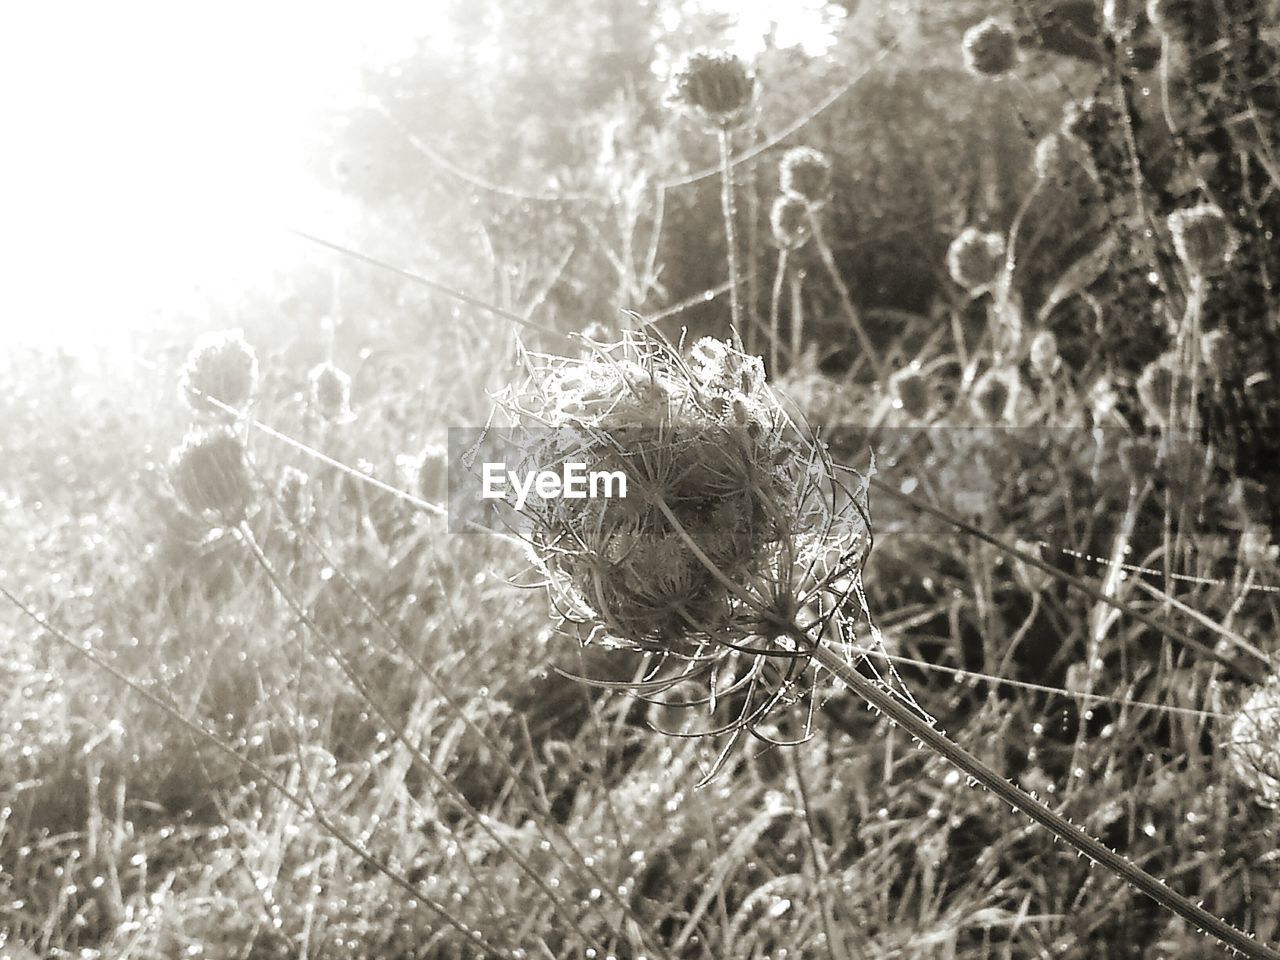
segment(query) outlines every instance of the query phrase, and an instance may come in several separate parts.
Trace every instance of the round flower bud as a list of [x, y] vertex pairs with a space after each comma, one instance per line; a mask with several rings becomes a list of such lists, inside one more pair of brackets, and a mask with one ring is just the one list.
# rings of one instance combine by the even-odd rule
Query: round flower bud
[[237, 409], [247, 404], [255, 392], [258, 380], [258, 363], [255, 352], [245, 340], [240, 329], [202, 334], [197, 340], [180, 375], [180, 394], [193, 411], [204, 414], [228, 415], [217, 403]]
[[1029, 358], [1031, 366], [1035, 373], [1043, 379], [1048, 379], [1056, 373], [1061, 364], [1057, 341], [1055, 336], [1050, 330], [1042, 330], [1032, 339], [1029, 349]]
[[795, 250], [801, 248], [808, 240], [811, 232], [808, 216], [808, 208], [804, 200], [794, 195], [784, 194], [776, 198], [771, 209], [770, 220], [771, 230], [776, 244], [783, 250]]
[[895, 407], [902, 410], [914, 419], [922, 419], [927, 415], [932, 404], [932, 388], [917, 363], [913, 363], [897, 371], [890, 376], [888, 383], [889, 394]]
[[755, 79], [742, 59], [728, 51], [699, 50], [687, 56], [674, 78], [671, 100], [709, 125], [721, 129], [730, 129], [742, 123], [754, 101], [755, 91]]
[[1227, 756], [1237, 777], [1244, 786], [1252, 792], [1260, 803], [1272, 807], [1280, 805], [1280, 680], [1272, 678], [1269, 682], [1257, 688], [1235, 715], [1225, 747]]
[[828, 158], [820, 151], [807, 147], [797, 147], [789, 150], [783, 155], [779, 165], [780, 185], [783, 193], [796, 196], [812, 206], [821, 206], [831, 198], [831, 164]]
[[962, 41], [962, 50], [965, 64], [969, 71], [977, 76], [998, 77], [1008, 73], [1017, 64], [1018, 56], [1016, 37], [1010, 29], [994, 18], [988, 18], [966, 31]]
[[281, 473], [277, 487], [276, 498], [286, 523], [291, 529], [305, 528], [314, 516], [315, 508], [308, 475], [296, 467], [286, 466]]
[[252, 488], [243, 441], [235, 432], [225, 426], [191, 431], [170, 457], [170, 476], [174, 491], [185, 506], [193, 513], [200, 514], [208, 512], [220, 515], [225, 522], [234, 523], [244, 518], [252, 499]]
[[992, 368], [987, 371], [974, 383], [970, 399], [970, 407], [975, 416], [983, 422], [991, 424], [999, 423], [1010, 419], [1016, 406], [1021, 384], [1016, 371], [1011, 368]]
[[1235, 237], [1222, 210], [1214, 204], [1205, 203], [1179, 210], [1169, 215], [1168, 224], [1176, 253], [1191, 276], [1198, 279], [1212, 276], [1221, 271], [1230, 259], [1235, 247]]
[[[1180, 374], [1177, 368], [1177, 359], [1173, 353], [1166, 353], [1146, 366], [1136, 384], [1138, 397], [1148, 421], [1157, 426], [1164, 428], [1171, 426], [1169, 419], [1172, 410], [1183, 411], [1187, 408], [1190, 398], [1190, 385], [1187, 377]], [[1177, 385], [1177, 398], [1173, 397], [1175, 381]]]
[[966, 227], [950, 244], [946, 256], [948, 271], [955, 282], [971, 292], [977, 292], [989, 286], [999, 277], [1005, 262], [1005, 240], [999, 233], [981, 231], [974, 227]]
[[334, 365], [326, 362], [316, 366], [309, 373], [311, 407], [322, 419], [332, 422], [346, 422], [354, 417], [350, 409], [350, 377]]

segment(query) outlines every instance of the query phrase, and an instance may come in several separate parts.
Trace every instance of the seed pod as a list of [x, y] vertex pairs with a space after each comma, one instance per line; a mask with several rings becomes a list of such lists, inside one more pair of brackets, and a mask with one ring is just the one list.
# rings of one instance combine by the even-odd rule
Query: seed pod
[[354, 418], [350, 408], [350, 376], [332, 364], [326, 362], [316, 366], [309, 373], [311, 408], [323, 419], [330, 422], [345, 422]]
[[[1172, 410], [1181, 411], [1186, 409], [1190, 400], [1190, 384], [1188, 378], [1180, 373], [1176, 356], [1170, 351], [1148, 364], [1140, 376], [1136, 385], [1139, 399], [1148, 422], [1165, 429], [1172, 426], [1169, 419]], [[1177, 385], [1177, 397], [1173, 397], [1175, 381]]]
[[1009, 368], [992, 368], [987, 371], [974, 383], [970, 397], [970, 407], [975, 416], [984, 423], [995, 424], [1008, 420], [1012, 417], [1018, 398], [1021, 385], [1016, 370]]
[[1222, 271], [1234, 252], [1237, 240], [1222, 210], [1214, 204], [1203, 203], [1171, 213], [1167, 221], [1177, 255], [1191, 276], [1198, 279], [1212, 276]]
[[726, 130], [738, 126], [745, 120], [754, 101], [756, 89], [755, 79], [741, 58], [728, 51], [700, 50], [688, 55], [675, 76], [670, 100], [711, 127]]
[[1225, 747], [1226, 754], [1239, 781], [1254, 794], [1257, 802], [1270, 807], [1280, 806], [1280, 678], [1274, 678], [1255, 690], [1235, 715]]
[[948, 270], [953, 280], [970, 292], [977, 292], [991, 285], [1001, 274], [1005, 261], [1005, 240], [999, 233], [981, 231], [972, 226], [966, 228], [953, 240], [948, 249], [946, 259]]
[[783, 156], [779, 165], [780, 186], [783, 193], [798, 197], [811, 206], [820, 206], [829, 201], [832, 192], [831, 181], [832, 173], [831, 164], [827, 157], [818, 150], [803, 146], [790, 149]]
[[782, 249], [790, 251], [800, 249], [810, 238], [810, 228], [807, 205], [802, 199], [794, 195], [784, 194], [776, 198], [771, 209], [770, 224], [775, 243]]
[[211, 400], [236, 409], [243, 407], [251, 400], [258, 382], [258, 363], [254, 349], [245, 340], [241, 329], [204, 333], [197, 340], [180, 375], [180, 394], [193, 411], [202, 414], [227, 415], [225, 411]]
[[918, 363], [913, 363], [897, 371], [890, 376], [888, 383], [888, 389], [894, 405], [918, 421], [926, 417], [932, 405], [932, 390]]
[[1010, 29], [994, 18], [989, 18], [968, 29], [962, 38], [962, 50], [966, 67], [976, 76], [997, 77], [1005, 75], [1017, 65], [1018, 57], [1016, 37]]
[[232, 524], [244, 519], [253, 496], [243, 441], [235, 432], [225, 426], [190, 431], [180, 446], [174, 450], [170, 460], [170, 476], [175, 493], [190, 511], [197, 514], [216, 513], [226, 523]]

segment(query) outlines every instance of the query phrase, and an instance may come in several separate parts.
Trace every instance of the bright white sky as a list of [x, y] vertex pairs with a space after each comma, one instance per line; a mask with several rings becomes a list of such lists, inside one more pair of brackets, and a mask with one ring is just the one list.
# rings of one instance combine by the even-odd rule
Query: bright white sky
[[[0, 346], [18, 340], [87, 347], [104, 343], [208, 292], [220, 296], [263, 279], [310, 252], [283, 229], [290, 224], [340, 235], [344, 207], [308, 182], [304, 170], [306, 132], [315, 115], [335, 96], [354, 94], [360, 63], [398, 56], [437, 23], [440, 0], [374, 0], [339, 4], [317, 0], [225, 0], [215, 5], [153, 0], [48, 2], [4, 3], [0, 19]], [[817, 0], [710, 0], [743, 15], [742, 38], [759, 36], [775, 11], [789, 21]]]

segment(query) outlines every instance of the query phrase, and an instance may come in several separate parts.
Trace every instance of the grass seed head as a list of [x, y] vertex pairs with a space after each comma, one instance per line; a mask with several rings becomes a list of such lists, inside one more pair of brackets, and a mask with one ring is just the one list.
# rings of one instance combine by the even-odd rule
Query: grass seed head
[[832, 196], [832, 170], [830, 160], [817, 149], [801, 146], [787, 150], [779, 164], [780, 187], [783, 192], [800, 198], [811, 206], [823, 206]]
[[350, 406], [350, 376], [331, 363], [325, 362], [314, 367], [309, 374], [311, 408], [324, 420], [337, 423], [350, 421], [353, 417]]
[[728, 130], [738, 126], [745, 120], [754, 102], [756, 90], [755, 78], [742, 59], [730, 51], [697, 50], [688, 55], [675, 75], [670, 98], [673, 103], [701, 120], [709, 127]]
[[225, 416], [226, 412], [210, 401], [215, 400], [231, 408], [240, 409], [252, 399], [257, 386], [259, 373], [256, 352], [244, 338], [241, 329], [204, 333], [197, 340], [180, 374], [180, 395], [196, 413]]
[[1176, 253], [1191, 276], [1198, 279], [1212, 276], [1222, 271], [1231, 258], [1236, 245], [1235, 236], [1222, 210], [1214, 204], [1204, 203], [1170, 213], [1167, 221]]
[[775, 242], [779, 248], [790, 251], [799, 249], [808, 241], [810, 234], [807, 205], [803, 199], [795, 195], [783, 194], [775, 198], [770, 215], [770, 226]]
[[227, 427], [219, 427], [191, 430], [171, 456], [170, 475], [174, 490], [181, 501], [193, 514], [214, 513], [230, 525], [245, 518], [253, 497], [244, 444], [239, 435]]
[[989, 18], [968, 29], [962, 38], [962, 50], [966, 67], [974, 75], [982, 77], [1000, 77], [1010, 72], [1018, 62], [1017, 40], [1012, 30], [995, 18]]
[[282, 470], [278, 483], [276, 495], [285, 522], [290, 529], [301, 529], [308, 526], [315, 514], [315, 507], [308, 475], [296, 467], [287, 466]]
[[1269, 682], [1257, 688], [1234, 716], [1226, 746], [1226, 752], [1234, 772], [1241, 783], [1252, 792], [1260, 803], [1273, 807], [1280, 805], [1280, 678], [1273, 677]]
[[977, 292], [989, 286], [999, 277], [1005, 263], [1005, 239], [1000, 233], [981, 231], [971, 226], [965, 228], [950, 244], [946, 257], [948, 271], [955, 282], [970, 292]]

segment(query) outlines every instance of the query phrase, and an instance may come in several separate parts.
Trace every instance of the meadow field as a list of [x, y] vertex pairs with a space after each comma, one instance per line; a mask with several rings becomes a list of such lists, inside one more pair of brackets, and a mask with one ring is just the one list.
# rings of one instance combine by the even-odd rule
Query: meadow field
[[[60, 340], [17, 335], [31, 317], [1, 316], [0, 468], [0, 959], [508, 958], [512, 960], [1142, 960], [1280, 956], [1280, 7], [1261, 0], [847, 0], [788, 4], [581, 0], [440, 0], [431, 32], [379, 59], [306, 120], [307, 165], [286, 171], [324, 200], [281, 228], [289, 254], [246, 284], [203, 284], [169, 300], [144, 258], [131, 282], [159, 299], [145, 322], [104, 329], [91, 311]], [[476, 509], [480, 462], [491, 452], [527, 469], [586, 463], [630, 480], [627, 496], [578, 499], [540, 494]], [[202, 210], [195, 179], [154, 203]], [[249, 140], [219, 148], [269, 167]]]

